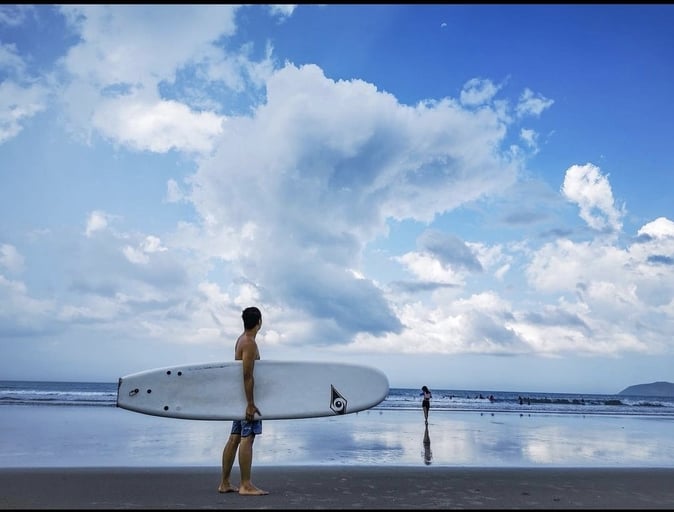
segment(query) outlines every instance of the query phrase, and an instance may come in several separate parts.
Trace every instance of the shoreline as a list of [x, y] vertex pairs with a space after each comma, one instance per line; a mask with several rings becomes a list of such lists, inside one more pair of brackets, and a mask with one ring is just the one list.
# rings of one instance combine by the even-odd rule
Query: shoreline
[[[674, 503], [674, 468], [494, 468], [375, 466], [253, 466], [253, 482], [271, 493], [265, 496], [241, 496], [236, 493], [221, 494], [216, 491], [220, 476], [220, 467], [180, 467], [0, 468], [0, 509], [119, 509], [162, 508], [183, 509], [206, 508], [255, 509], [448, 509], [455, 508], [478, 509], [552, 509], [670, 509]], [[231, 481], [238, 484], [239, 472], [235, 463]]]

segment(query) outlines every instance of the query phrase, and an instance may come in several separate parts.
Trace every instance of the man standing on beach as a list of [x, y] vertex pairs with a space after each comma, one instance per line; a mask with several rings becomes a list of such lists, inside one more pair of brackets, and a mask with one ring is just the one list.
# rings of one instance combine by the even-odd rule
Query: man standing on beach
[[[251, 471], [253, 452], [253, 443], [256, 435], [262, 434], [262, 420], [254, 418], [255, 414], [262, 416], [254, 401], [254, 369], [255, 361], [260, 359], [259, 351], [255, 338], [262, 325], [261, 312], [257, 307], [247, 307], [242, 313], [244, 331], [237, 340], [235, 346], [235, 360], [242, 360], [243, 381], [247, 404], [245, 415], [245, 420], [234, 420], [229, 438], [223, 450], [222, 459], [222, 478], [218, 489], [220, 493], [237, 492], [241, 495], [265, 495], [269, 492], [260, 489], [253, 485], [251, 479]], [[238, 488], [230, 484], [230, 475], [237, 449], [239, 458], [240, 476], [240, 485]]]

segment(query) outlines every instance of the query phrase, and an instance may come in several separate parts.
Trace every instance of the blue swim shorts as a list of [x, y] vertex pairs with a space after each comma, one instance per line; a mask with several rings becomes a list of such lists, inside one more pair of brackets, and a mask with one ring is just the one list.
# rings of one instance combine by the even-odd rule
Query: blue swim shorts
[[243, 437], [247, 437], [252, 434], [257, 435], [262, 434], [262, 420], [258, 419], [253, 421], [239, 420], [234, 420], [232, 425], [231, 434], [238, 434]]

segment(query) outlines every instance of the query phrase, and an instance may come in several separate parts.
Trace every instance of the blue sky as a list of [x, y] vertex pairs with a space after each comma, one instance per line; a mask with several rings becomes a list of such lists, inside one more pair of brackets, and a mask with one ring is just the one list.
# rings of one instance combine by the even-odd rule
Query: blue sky
[[244, 306], [259, 305], [264, 317], [258, 341], [263, 359], [331, 360], [373, 365], [386, 372], [392, 387], [615, 393], [632, 384], [674, 379], [674, 104], [674, 5], [633, 5], [288, 5], [272, 6], [4, 5], [0, 14], [0, 378], [114, 381], [120, 376], [150, 368], [232, 358]]

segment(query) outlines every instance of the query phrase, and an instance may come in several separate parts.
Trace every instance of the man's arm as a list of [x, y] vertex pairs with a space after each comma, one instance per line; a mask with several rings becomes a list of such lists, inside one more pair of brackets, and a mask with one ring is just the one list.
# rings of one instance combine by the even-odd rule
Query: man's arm
[[245, 394], [247, 402], [246, 413], [246, 421], [253, 421], [255, 412], [261, 416], [260, 412], [255, 404], [254, 395], [254, 368], [257, 352], [257, 348], [254, 342], [246, 342], [242, 348], [243, 382]]

